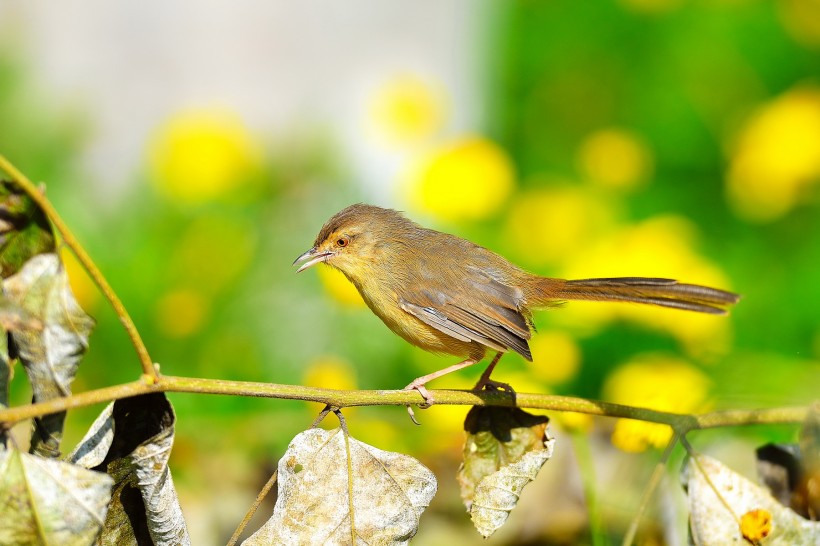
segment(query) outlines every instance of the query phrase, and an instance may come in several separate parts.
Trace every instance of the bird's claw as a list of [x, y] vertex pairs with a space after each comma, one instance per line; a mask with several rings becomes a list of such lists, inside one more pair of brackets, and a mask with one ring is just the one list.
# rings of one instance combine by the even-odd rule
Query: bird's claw
[[[423, 384], [419, 384], [412, 382], [405, 387], [404, 390], [417, 390], [424, 400], [424, 402], [416, 405], [420, 409], [427, 409], [434, 403], [433, 397]], [[413, 423], [417, 425], [421, 424], [416, 420], [414, 410], [409, 404], [407, 408], [408, 413]]]

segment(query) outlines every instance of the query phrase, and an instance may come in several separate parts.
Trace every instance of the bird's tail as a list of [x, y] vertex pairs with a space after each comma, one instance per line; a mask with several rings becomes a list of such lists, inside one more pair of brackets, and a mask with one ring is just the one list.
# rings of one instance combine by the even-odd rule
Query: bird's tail
[[533, 285], [532, 293], [527, 295], [530, 304], [536, 307], [540, 305], [547, 306], [566, 300], [583, 300], [642, 303], [711, 314], [726, 314], [728, 307], [738, 302], [741, 296], [727, 291], [698, 285], [681, 283], [673, 279], [633, 277], [568, 280], [540, 277]]

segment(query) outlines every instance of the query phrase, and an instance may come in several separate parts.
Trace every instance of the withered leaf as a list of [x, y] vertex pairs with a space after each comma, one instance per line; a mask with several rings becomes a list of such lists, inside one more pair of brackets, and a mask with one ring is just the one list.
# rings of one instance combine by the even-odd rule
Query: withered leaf
[[[64, 268], [56, 254], [40, 254], [30, 259], [17, 274], [6, 279], [3, 284], [3, 293], [8, 300], [21, 308], [38, 322], [37, 327], [21, 327], [11, 331], [14, 351], [24, 366], [32, 387], [34, 402], [40, 402], [71, 394], [70, 385], [75, 375], [81, 359], [87, 348], [89, 335], [94, 325], [93, 319], [85, 314], [73, 297]], [[34, 419], [30, 452], [45, 456], [58, 457], [65, 412]]]
[[103, 473], [93, 471], [68, 463], [22, 453], [15, 449], [0, 452], [0, 535], [0, 544], [9, 545], [39, 544], [82, 545], [91, 545], [102, 529], [111, 495], [113, 480]]
[[[759, 538], [743, 534], [764, 529], [766, 546], [812, 546], [820, 543], [820, 523], [806, 520], [782, 505], [764, 489], [712, 458], [700, 455], [688, 461], [683, 471], [683, 480], [688, 496], [691, 536], [695, 545], [732, 544], [749, 543], [746, 539]], [[760, 521], [761, 525], [751, 525]]]
[[173, 440], [175, 419], [172, 407], [163, 393], [155, 393], [119, 400], [107, 406], [91, 427], [85, 437], [68, 458], [79, 465], [108, 473], [115, 481], [111, 503], [98, 544], [110, 545], [131, 544], [180, 545], [191, 544], [168, 466]]
[[395, 545], [406, 544], [416, 533], [420, 517], [436, 492], [437, 485], [434, 474], [414, 458], [406, 455], [381, 450], [350, 437], [338, 428], [334, 430], [311, 429], [296, 436], [278, 464], [278, 496], [273, 514], [266, 524], [244, 542], [246, 546], [274, 544], [338, 544]]
[[457, 475], [463, 501], [478, 531], [486, 538], [502, 526], [515, 506], [524, 487], [533, 480], [544, 463], [551, 457], [554, 441], [547, 433], [548, 417], [530, 414], [518, 408], [472, 407], [465, 420], [465, 429], [468, 433], [464, 449], [464, 459]]

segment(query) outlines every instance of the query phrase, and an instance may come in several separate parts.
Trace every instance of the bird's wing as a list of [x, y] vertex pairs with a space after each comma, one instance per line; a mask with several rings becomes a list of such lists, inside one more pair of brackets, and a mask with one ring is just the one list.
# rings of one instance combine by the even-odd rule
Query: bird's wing
[[461, 341], [473, 341], [499, 351], [514, 350], [529, 360], [532, 359], [527, 340], [531, 337], [529, 316], [518, 307], [523, 297], [520, 289], [508, 286], [484, 274], [469, 272], [456, 283], [447, 286], [431, 283], [424, 289], [408, 287], [404, 290], [400, 303], [402, 309], [434, 328]]

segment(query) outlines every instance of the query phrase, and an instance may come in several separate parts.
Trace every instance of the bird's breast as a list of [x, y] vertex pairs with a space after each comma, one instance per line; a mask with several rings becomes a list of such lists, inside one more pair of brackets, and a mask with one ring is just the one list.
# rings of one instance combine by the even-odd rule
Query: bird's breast
[[410, 343], [430, 352], [449, 354], [462, 357], [483, 355], [484, 348], [475, 343], [458, 340], [430, 326], [403, 310], [400, 305], [401, 296], [400, 289], [392, 282], [372, 277], [355, 284], [368, 307], [395, 333]]

